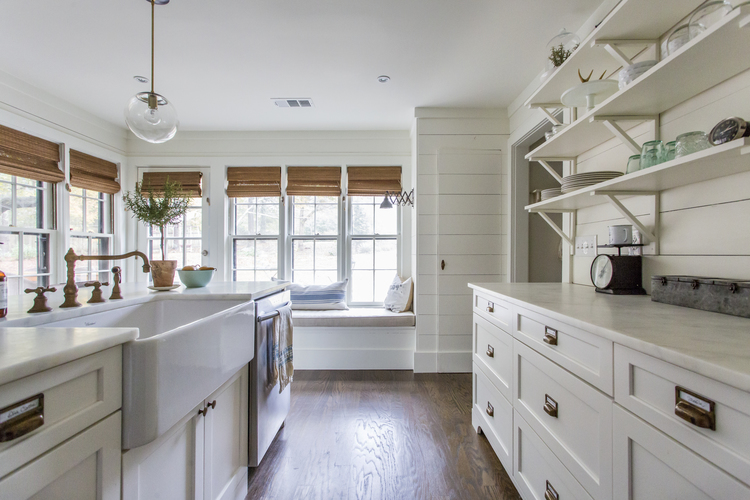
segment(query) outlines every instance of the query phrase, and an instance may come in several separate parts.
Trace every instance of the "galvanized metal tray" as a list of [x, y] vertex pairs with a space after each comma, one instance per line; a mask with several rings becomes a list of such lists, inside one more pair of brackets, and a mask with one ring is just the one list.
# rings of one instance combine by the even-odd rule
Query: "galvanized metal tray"
[[674, 276], [652, 276], [651, 281], [652, 286], [651, 295], [652, 301], [748, 318], [750, 318], [750, 281], [690, 276]]

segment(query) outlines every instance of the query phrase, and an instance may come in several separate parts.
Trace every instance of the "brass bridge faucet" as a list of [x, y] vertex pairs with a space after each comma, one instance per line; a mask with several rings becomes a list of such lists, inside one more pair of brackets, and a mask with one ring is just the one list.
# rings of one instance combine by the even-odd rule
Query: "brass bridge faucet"
[[75, 265], [76, 261], [99, 260], [119, 260], [128, 258], [134, 256], [143, 258], [143, 272], [147, 274], [151, 270], [148, 258], [143, 252], [135, 251], [120, 255], [103, 255], [93, 256], [77, 255], [71, 247], [64, 257], [67, 265], [67, 283], [63, 289], [65, 299], [60, 308], [68, 308], [82, 306], [77, 300], [78, 288], [75, 282]]

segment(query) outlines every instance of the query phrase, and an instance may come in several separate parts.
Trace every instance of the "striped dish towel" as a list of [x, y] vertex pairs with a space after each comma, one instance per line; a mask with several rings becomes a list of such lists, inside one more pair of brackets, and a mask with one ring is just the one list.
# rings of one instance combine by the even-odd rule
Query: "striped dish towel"
[[274, 375], [273, 380], [277, 379], [279, 383], [279, 393], [283, 392], [284, 388], [293, 381], [293, 375], [294, 371], [293, 362], [293, 335], [292, 312], [291, 305], [287, 304], [286, 306], [279, 308], [279, 315], [273, 318], [273, 333], [272, 362]]

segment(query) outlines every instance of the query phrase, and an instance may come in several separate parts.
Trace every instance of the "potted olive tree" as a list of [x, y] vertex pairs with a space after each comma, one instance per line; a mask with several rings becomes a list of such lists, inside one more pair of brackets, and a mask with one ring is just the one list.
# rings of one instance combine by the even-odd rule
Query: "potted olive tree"
[[173, 285], [177, 264], [177, 260], [167, 260], [165, 238], [167, 225], [177, 223], [182, 216], [186, 213], [190, 202], [190, 197], [182, 191], [182, 185], [178, 182], [170, 182], [168, 176], [162, 189], [155, 193], [151, 185], [144, 186], [142, 182], [136, 183], [134, 192], [127, 192], [123, 198], [126, 210], [131, 211], [133, 217], [148, 225], [159, 228], [162, 260], [151, 260], [151, 266], [152, 279], [155, 287], [167, 287]]

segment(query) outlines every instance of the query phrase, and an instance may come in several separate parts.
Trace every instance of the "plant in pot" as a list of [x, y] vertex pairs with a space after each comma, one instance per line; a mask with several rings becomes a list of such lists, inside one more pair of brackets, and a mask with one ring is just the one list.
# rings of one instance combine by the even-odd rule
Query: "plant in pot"
[[168, 176], [163, 188], [156, 190], [150, 185], [144, 186], [142, 182], [136, 183], [134, 192], [127, 192], [123, 198], [126, 210], [131, 211], [133, 217], [148, 225], [159, 228], [162, 260], [151, 260], [151, 266], [152, 281], [155, 287], [167, 287], [173, 285], [177, 264], [177, 260], [167, 260], [165, 240], [167, 225], [177, 223], [187, 211], [190, 201], [190, 194], [183, 192], [180, 182], [170, 182]]

